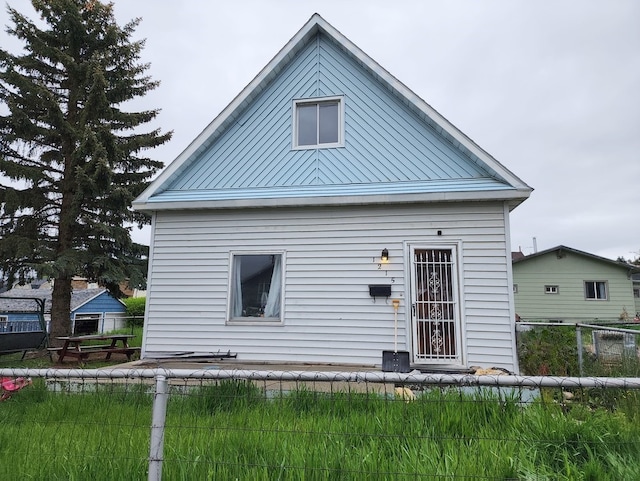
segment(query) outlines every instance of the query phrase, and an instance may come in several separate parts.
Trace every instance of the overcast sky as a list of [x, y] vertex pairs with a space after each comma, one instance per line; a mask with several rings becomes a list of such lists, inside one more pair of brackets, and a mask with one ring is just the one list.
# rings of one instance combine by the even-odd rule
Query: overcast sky
[[[153, 156], [168, 164], [216, 117], [308, 20], [316, 12], [520, 178], [535, 189], [531, 197], [511, 213], [512, 249], [532, 254], [534, 243], [540, 251], [561, 244], [613, 259], [640, 256], [640, 1], [540, 0], [449, 1], [371, 0], [353, 1], [253, 0], [216, 1], [192, 0], [115, 0], [115, 14], [121, 24], [135, 17], [143, 18], [135, 37], [148, 39], [141, 58], [151, 64], [150, 74], [162, 85], [144, 98], [143, 106], [163, 109], [156, 125], [175, 132], [171, 142], [155, 150]], [[8, 4], [24, 13], [32, 12], [28, 0], [8, 0]], [[17, 44], [2, 32], [0, 39], [4, 48]], [[148, 230], [136, 235], [137, 240], [148, 244]], [[7, 25], [6, 11], [1, 12], [2, 25]]]

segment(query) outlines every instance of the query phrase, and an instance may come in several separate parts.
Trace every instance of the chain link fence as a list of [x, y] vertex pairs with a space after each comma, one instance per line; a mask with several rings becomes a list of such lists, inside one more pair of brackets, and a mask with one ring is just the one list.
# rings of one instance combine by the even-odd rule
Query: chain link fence
[[200, 370], [134, 369], [1, 369], [5, 398], [0, 407], [0, 479], [91, 480], [279, 480], [604, 479], [640, 479], [640, 378], [631, 378], [480, 375], [362, 372], [261, 371], [225, 370], [218, 366]]
[[575, 320], [571, 322], [550, 322], [546, 320], [517, 322], [516, 327], [518, 350], [521, 371], [531, 374], [589, 376], [640, 376], [640, 322], [629, 322], [594, 320], [590, 322]]

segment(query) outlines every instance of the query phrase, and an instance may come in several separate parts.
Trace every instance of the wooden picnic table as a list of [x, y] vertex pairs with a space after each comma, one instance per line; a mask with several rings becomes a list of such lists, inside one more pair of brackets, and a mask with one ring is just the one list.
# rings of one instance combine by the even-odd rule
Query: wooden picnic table
[[[128, 341], [135, 336], [131, 334], [96, 334], [94, 335], [68, 336], [57, 337], [58, 340], [64, 341], [63, 347], [49, 348], [49, 351], [57, 353], [58, 357], [58, 362], [62, 362], [67, 357], [73, 357], [81, 361], [87, 359], [90, 354], [99, 353], [105, 354], [108, 361], [113, 353], [121, 353], [126, 355], [128, 360], [131, 360], [132, 355], [141, 348], [129, 346]], [[96, 344], [92, 341], [106, 341], [102, 344]]]

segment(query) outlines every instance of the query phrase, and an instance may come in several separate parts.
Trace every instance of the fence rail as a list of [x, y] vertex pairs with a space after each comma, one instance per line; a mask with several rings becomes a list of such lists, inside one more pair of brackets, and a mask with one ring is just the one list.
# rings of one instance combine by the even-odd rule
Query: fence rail
[[120, 369], [116, 368], [94, 369], [34, 369], [0, 368], [0, 376], [29, 377], [51, 379], [81, 379], [85, 380], [106, 379], [112, 380], [121, 379], [154, 379], [161, 377], [168, 379], [225, 380], [286, 381], [340, 383], [349, 383], [356, 385], [360, 383], [377, 384], [406, 384], [430, 386], [468, 386], [535, 388], [618, 388], [634, 390], [640, 389], [640, 378], [533, 376], [522, 376], [502, 374], [486, 375], [435, 373], [401, 373], [368, 371], [360, 372], [338, 371], [288, 371], [207, 369], [203, 370], [154, 368], [146, 369]]
[[0, 369], [2, 378], [31, 378], [33, 382], [0, 405], [0, 479], [10, 479], [17, 471], [33, 479], [209, 479], [317, 480], [342, 479], [549, 479], [573, 479], [580, 473], [594, 474], [595, 479], [639, 479], [640, 420], [640, 378], [577, 377], [401, 373], [378, 372], [233, 370], [217, 369], [102, 369]]

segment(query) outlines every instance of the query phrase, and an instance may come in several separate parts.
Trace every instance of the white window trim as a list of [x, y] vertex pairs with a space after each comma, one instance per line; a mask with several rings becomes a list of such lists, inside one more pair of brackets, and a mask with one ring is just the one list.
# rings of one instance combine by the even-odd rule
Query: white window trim
[[[292, 103], [292, 150], [309, 150], [331, 148], [344, 147], [345, 118], [344, 111], [344, 96], [338, 96], [320, 97], [312, 98], [294, 99]], [[329, 143], [299, 146], [297, 143], [298, 131], [297, 106], [305, 104], [314, 104], [334, 101], [338, 101], [338, 142], [334, 143]]]
[[88, 316], [98, 316], [99, 321], [102, 317], [102, 312], [81, 312], [79, 313], [74, 313], [74, 320], [79, 318], [81, 320], [91, 319], [93, 318]]
[[[228, 286], [226, 322], [225, 325], [249, 325], [272, 326], [284, 326], [285, 296], [286, 257], [285, 251], [271, 250], [262, 250], [260, 251], [233, 251], [229, 253]], [[233, 273], [233, 258], [238, 255], [281, 255], [281, 280], [280, 318], [235, 317], [231, 317], [232, 307]]]
[[545, 294], [554, 295], [555, 295], [559, 294], [559, 286], [557, 285], [545, 285]]

